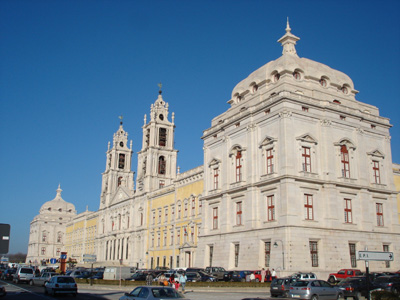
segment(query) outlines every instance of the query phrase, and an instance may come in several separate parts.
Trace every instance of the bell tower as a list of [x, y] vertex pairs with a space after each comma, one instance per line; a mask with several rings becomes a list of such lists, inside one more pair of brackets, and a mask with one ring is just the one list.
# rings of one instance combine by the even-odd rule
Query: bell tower
[[145, 114], [144, 119], [142, 148], [138, 155], [137, 180], [136, 187], [136, 191], [140, 193], [152, 191], [171, 184], [176, 177], [177, 153], [178, 151], [174, 149], [174, 132], [175, 128], [174, 121], [174, 113], [172, 113], [171, 121], [168, 120], [169, 113], [168, 108], [169, 105], [163, 100], [161, 88], [161, 84], [159, 84], [160, 89], [158, 97], [153, 105], [151, 105], [150, 114], [150, 120], [147, 124], [147, 118]]
[[130, 141], [130, 146], [127, 145], [128, 139], [128, 133], [123, 128], [122, 116], [120, 116], [120, 125], [118, 130], [114, 133], [112, 146], [110, 149], [110, 141], [108, 144], [108, 149], [106, 153], [107, 158], [106, 163], [106, 169], [102, 176], [102, 185], [100, 209], [107, 207], [110, 203], [110, 200], [118, 189], [119, 188], [123, 188], [133, 192], [134, 186], [134, 173], [131, 169], [131, 161], [133, 152], [132, 147], [132, 141]]

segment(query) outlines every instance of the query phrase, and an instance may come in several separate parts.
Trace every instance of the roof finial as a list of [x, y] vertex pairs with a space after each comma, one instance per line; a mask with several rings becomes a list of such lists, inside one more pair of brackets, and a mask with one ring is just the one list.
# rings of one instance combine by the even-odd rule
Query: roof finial
[[297, 41], [301, 39], [291, 33], [291, 29], [289, 23], [289, 19], [287, 16], [287, 19], [286, 32], [284, 36], [277, 41], [282, 44], [283, 50], [282, 54], [285, 55], [292, 55], [297, 56], [296, 50], [295, 47]]
[[61, 196], [62, 189], [60, 188], [60, 184], [59, 182], [58, 189], [56, 190], [57, 194], [57, 195]]
[[290, 32], [291, 30], [289, 23], [289, 17], [287, 17], [287, 21], [286, 32]]
[[162, 92], [162, 84], [161, 81], [158, 85], [159, 89], [159, 93], [161, 96]]
[[121, 115], [118, 117], [121, 121], [120, 120], [120, 125], [124, 124], [123, 123], [122, 119], [123, 121], [123, 115]]

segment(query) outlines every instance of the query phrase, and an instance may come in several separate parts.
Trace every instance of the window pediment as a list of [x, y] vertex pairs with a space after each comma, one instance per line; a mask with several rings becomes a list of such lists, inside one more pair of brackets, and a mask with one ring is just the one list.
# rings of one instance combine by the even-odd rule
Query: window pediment
[[367, 155], [375, 157], [379, 157], [384, 159], [385, 157], [385, 155], [377, 149], [371, 152], [367, 152]]
[[218, 159], [214, 158], [210, 161], [209, 166], [209, 167], [216, 166], [217, 166], [222, 162]]
[[260, 148], [271, 145], [277, 141], [277, 139], [267, 136], [266, 136], [262, 142], [261, 142], [259, 146]]
[[318, 144], [317, 140], [311, 135], [310, 134], [307, 134], [300, 136], [295, 139], [302, 142], [309, 143]]
[[246, 149], [241, 147], [240, 145], [234, 145], [229, 152], [229, 156], [231, 157], [232, 156], [236, 156], [239, 151], [244, 152], [242, 151], [246, 151]]
[[355, 150], [356, 148], [353, 142], [349, 139], [343, 139], [333, 145], [338, 146], [345, 146], [350, 149]]

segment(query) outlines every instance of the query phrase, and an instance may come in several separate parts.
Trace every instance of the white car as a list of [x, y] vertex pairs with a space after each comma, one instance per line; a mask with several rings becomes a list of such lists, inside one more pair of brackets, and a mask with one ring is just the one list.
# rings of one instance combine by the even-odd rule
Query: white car
[[74, 278], [70, 276], [58, 275], [59, 276], [55, 276], [51, 277], [49, 281], [45, 284], [44, 291], [45, 294], [50, 294], [54, 296], [57, 294], [72, 294], [75, 298], [78, 292], [77, 285]]

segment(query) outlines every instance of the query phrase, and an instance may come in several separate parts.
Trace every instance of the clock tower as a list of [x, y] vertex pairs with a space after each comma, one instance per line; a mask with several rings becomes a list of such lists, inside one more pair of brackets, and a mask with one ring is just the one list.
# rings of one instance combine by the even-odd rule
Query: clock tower
[[107, 207], [111, 204], [110, 202], [117, 190], [121, 188], [129, 193], [133, 192], [134, 186], [134, 173], [131, 169], [131, 162], [133, 150], [132, 149], [132, 141], [130, 141], [130, 146], [127, 145], [128, 139], [128, 133], [123, 128], [122, 115], [119, 129], [114, 133], [112, 146], [110, 149], [110, 141], [108, 144], [108, 149], [106, 153], [107, 158], [105, 171], [102, 175], [102, 187], [100, 209]]
[[142, 148], [138, 155], [137, 179], [136, 192], [143, 193], [155, 190], [171, 184], [176, 177], [177, 152], [174, 148], [174, 132], [175, 128], [174, 121], [174, 113], [172, 113], [171, 122], [169, 119], [168, 103], [163, 100], [161, 88], [161, 83], [158, 97], [154, 104], [151, 105], [150, 120], [147, 124], [147, 116], [144, 117], [143, 134]]

